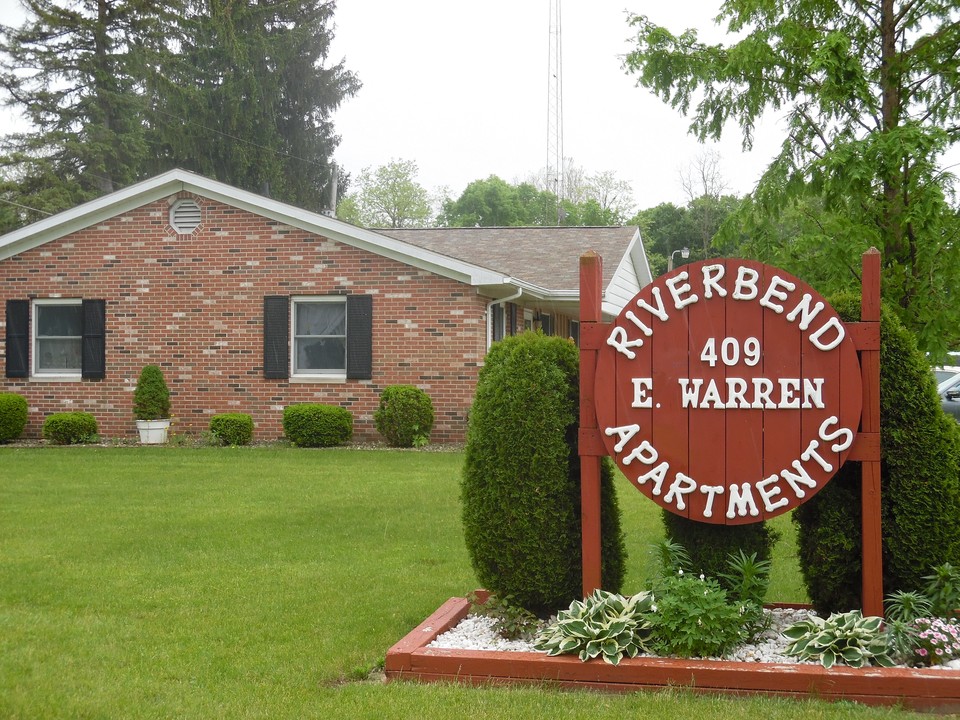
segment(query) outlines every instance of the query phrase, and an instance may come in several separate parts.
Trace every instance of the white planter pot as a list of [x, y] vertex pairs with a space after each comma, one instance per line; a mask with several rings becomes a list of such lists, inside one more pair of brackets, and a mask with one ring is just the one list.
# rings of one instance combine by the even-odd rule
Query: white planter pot
[[171, 420], [167, 419], [161, 419], [157, 420], [136, 420], [141, 444], [163, 444], [167, 442], [168, 432]]

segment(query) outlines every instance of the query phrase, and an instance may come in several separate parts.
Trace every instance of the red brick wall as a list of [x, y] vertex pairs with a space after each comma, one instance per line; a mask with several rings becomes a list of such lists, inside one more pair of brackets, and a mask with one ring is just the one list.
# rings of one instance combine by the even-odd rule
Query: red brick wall
[[[203, 210], [203, 224], [190, 236], [179, 236], [168, 226], [168, 207], [176, 197], [156, 202], [0, 262], [2, 300], [52, 297], [106, 299], [107, 321], [105, 380], [47, 381], [0, 379], [0, 391], [21, 393], [31, 409], [25, 437], [39, 437], [44, 417], [56, 411], [85, 410], [97, 417], [102, 437], [135, 437], [131, 395], [142, 365], [157, 364], [163, 368], [171, 393], [176, 432], [197, 433], [207, 429], [211, 414], [226, 412], [248, 412], [255, 420], [255, 439], [268, 440], [282, 437], [282, 407], [298, 402], [320, 402], [344, 406], [353, 413], [356, 439], [379, 439], [371, 419], [382, 389], [389, 384], [415, 384], [432, 396], [436, 417], [433, 442], [463, 441], [467, 414], [486, 345], [485, 316], [486, 300], [466, 285], [200, 197], [195, 198]], [[373, 380], [319, 383], [263, 379], [263, 296], [340, 294], [344, 292], [373, 294]], [[0, 331], [0, 368], [5, 358], [3, 335]]]

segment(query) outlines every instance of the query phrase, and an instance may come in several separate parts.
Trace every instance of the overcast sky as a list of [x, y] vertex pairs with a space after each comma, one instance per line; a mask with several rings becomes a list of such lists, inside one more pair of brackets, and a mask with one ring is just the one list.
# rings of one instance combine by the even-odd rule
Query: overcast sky
[[[469, 182], [495, 174], [509, 182], [522, 181], [547, 164], [549, 0], [487, 0], [481, 4], [447, 0], [339, 0], [336, 12], [336, 33], [331, 60], [343, 59], [364, 85], [335, 115], [335, 128], [343, 139], [336, 154], [338, 162], [355, 176], [365, 167], [376, 167], [396, 158], [417, 162], [420, 182], [432, 193], [445, 185], [455, 198]], [[645, 15], [676, 32], [696, 26], [705, 40], [720, 41], [725, 36], [714, 22], [721, 0], [579, 0], [562, 4], [564, 155], [590, 173], [610, 170], [631, 184], [639, 210], [664, 202], [686, 203], [679, 176], [704, 149], [688, 132], [686, 119], [636, 84], [622, 69], [622, 58], [630, 48], [626, 9]], [[771, 117], [750, 154], [742, 151], [739, 129], [732, 126], [720, 144], [708, 146], [720, 154], [722, 173], [733, 193], [747, 193], [778, 149], [782, 138], [776, 117]]]

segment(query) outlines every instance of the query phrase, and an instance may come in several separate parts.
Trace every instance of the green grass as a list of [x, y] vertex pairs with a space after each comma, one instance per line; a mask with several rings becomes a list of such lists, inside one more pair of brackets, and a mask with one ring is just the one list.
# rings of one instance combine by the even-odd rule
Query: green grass
[[[460, 535], [458, 489], [462, 454], [277, 448], [6, 448], [0, 448], [0, 718], [39, 720], [50, 718], [409, 718], [499, 717], [620, 718], [623, 714], [718, 717], [759, 714], [771, 717], [904, 717], [908, 714], [847, 704], [705, 698], [677, 692], [613, 696], [543, 689], [482, 689], [397, 683], [387, 686], [361, 680], [383, 660], [387, 649], [451, 596], [461, 596], [476, 585]], [[631, 558], [627, 582], [638, 589], [646, 574], [647, 545], [661, 533], [657, 508], [623, 480], [620, 495]], [[795, 567], [775, 582], [776, 600], [803, 600], [796, 595]]]

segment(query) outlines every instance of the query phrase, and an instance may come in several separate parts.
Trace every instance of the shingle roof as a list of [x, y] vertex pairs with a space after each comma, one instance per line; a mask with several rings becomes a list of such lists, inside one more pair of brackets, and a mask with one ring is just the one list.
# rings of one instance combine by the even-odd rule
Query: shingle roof
[[608, 285], [637, 231], [636, 227], [551, 227], [487, 227], [400, 229], [380, 229], [376, 232], [419, 247], [495, 271], [542, 288], [555, 291], [576, 291], [579, 287], [579, 257], [592, 248], [603, 257], [603, 285]]

